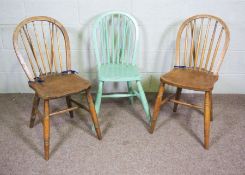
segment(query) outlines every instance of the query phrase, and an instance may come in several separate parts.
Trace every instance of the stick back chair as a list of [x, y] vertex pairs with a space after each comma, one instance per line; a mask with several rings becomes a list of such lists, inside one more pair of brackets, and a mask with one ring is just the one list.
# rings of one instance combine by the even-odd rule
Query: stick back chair
[[[98, 85], [98, 89], [95, 106], [97, 114], [99, 113], [101, 101], [101, 98], [107, 98], [130, 97], [131, 104], [133, 101], [133, 97], [136, 96], [140, 99], [143, 105], [148, 121], [150, 121], [150, 112], [147, 100], [140, 81], [141, 79], [140, 74], [136, 65], [137, 49], [139, 37], [138, 25], [135, 18], [126, 13], [122, 12], [108, 12], [98, 17], [94, 25], [93, 32], [93, 45], [95, 49], [96, 58], [97, 62], [98, 76], [99, 81]], [[127, 82], [128, 90], [128, 94], [102, 94], [104, 82]], [[132, 82], [136, 81], [138, 91], [132, 88]]]
[[[13, 37], [13, 45], [18, 59], [29, 81], [29, 85], [35, 92], [30, 122], [30, 129], [34, 126], [36, 116], [41, 116], [42, 118], [44, 143], [44, 156], [47, 161], [49, 158], [50, 128], [50, 117], [56, 115], [66, 112], [69, 112], [71, 119], [73, 116], [73, 110], [80, 108], [82, 108], [89, 112], [94, 123], [98, 139], [101, 139], [101, 134], [97, 117], [94, 106], [93, 100], [90, 91], [91, 86], [90, 82], [78, 76], [71, 69], [70, 48], [69, 37], [63, 25], [53, 18], [42, 16], [34, 16], [26, 19], [19, 23], [14, 32]], [[60, 98], [65, 96], [68, 108], [55, 112], [51, 112], [49, 105], [49, 100]], [[89, 107], [83, 105], [71, 98], [71, 95], [81, 93], [86, 94]], [[40, 99], [44, 99], [44, 115], [38, 109]], [[77, 106], [72, 106], [73, 102]]]
[[[200, 109], [204, 109], [204, 145], [205, 149], [208, 149], [209, 143], [210, 123], [213, 119], [212, 96], [212, 91], [215, 83], [218, 79], [218, 73], [229, 45], [230, 37], [230, 33], [228, 27], [223, 21], [223, 20], [217, 17], [209, 15], [196, 15], [183, 22], [178, 31], [176, 43], [176, 66], [169, 72], [161, 76], [160, 81], [160, 86], [154, 107], [154, 111], [151, 123], [150, 133], [153, 133], [161, 105], [163, 105], [169, 101], [174, 103], [173, 112], [176, 112], [178, 104], [184, 105], [190, 107]], [[200, 106], [182, 101], [180, 99], [182, 88], [192, 90], [205, 92], [204, 106]], [[163, 98], [166, 84], [177, 87], [176, 93], [172, 99], [172, 96]]]

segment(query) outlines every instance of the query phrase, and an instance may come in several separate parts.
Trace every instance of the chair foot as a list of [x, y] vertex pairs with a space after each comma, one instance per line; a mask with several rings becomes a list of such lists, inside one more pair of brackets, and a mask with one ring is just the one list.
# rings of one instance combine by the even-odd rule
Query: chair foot
[[33, 105], [31, 115], [29, 127], [32, 128], [34, 127], [35, 117], [36, 119], [37, 110], [39, 105], [40, 99], [37, 94], [35, 94], [33, 100]]
[[152, 134], [153, 134], [154, 130], [155, 127], [152, 127], [152, 123], [155, 122], [153, 123], [157, 122], [152, 120], [151, 123], [151, 125], [149, 129], [149, 133]]
[[165, 87], [165, 85], [161, 83], [159, 89], [157, 97], [155, 103], [153, 114], [153, 116], [151, 120], [151, 126], [149, 131], [151, 134], [155, 131], [154, 130], [156, 123], [159, 113], [161, 105], [162, 99], [165, 89], [164, 85]]
[[89, 90], [85, 93], [87, 93], [87, 99], [89, 106], [91, 116], [94, 126], [98, 139], [100, 140], [102, 139], [101, 132], [97, 116], [95, 109], [94, 102], [93, 104], [93, 99], [89, 91]]
[[33, 128], [34, 127], [35, 119], [36, 118], [31, 118], [30, 121], [29, 128]]
[[140, 81], [135, 82], [137, 83], [138, 90], [140, 95], [140, 99], [142, 103], [144, 110], [146, 114], [146, 117], [149, 123], [150, 123], [151, 118], [149, 106], [147, 100], [142, 86]]

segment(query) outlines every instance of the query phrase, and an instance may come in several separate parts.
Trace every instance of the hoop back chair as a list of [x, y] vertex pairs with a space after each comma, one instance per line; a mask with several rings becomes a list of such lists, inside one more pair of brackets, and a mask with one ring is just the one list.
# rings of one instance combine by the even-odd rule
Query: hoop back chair
[[[230, 37], [230, 33], [228, 27], [223, 21], [223, 20], [217, 17], [209, 15], [196, 15], [183, 22], [178, 31], [176, 43], [176, 66], [169, 72], [161, 76], [160, 81], [160, 86], [156, 100], [152, 119], [150, 132], [153, 133], [161, 105], [163, 105], [169, 101], [174, 103], [173, 111], [176, 112], [178, 104], [184, 105], [190, 107], [200, 109], [204, 109], [204, 145], [205, 149], [208, 149], [209, 143], [210, 123], [213, 119], [212, 96], [212, 91], [215, 83], [218, 79], [218, 73], [229, 45]], [[203, 107], [194, 104], [190, 104], [181, 100], [180, 99], [182, 88], [192, 90], [205, 92], [205, 98]], [[163, 98], [165, 84], [177, 87], [176, 93], [173, 98], [172, 96]]]
[[[95, 50], [96, 58], [97, 62], [98, 76], [99, 81], [98, 86], [98, 91], [95, 106], [97, 114], [99, 113], [101, 101], [101, 98], [107, 98], [130, 97], [131, 104], [133, 101], [133, 97], [136, 96], [140, 99], [143, 105], [148, 121], [150, 121], [150, 112], [147, 100], [140, 81], [141, 79], [140, 74], [136, 65], [137, 49], [139, 37], [138, 25], [135, 18], [123, 12], [108, 12], [98, 17], [95, 23], [93, 30], [93, 43]], [[127, 82], [128, 90], [128, 94], [110, 94], [104, 95], [102, 94], [103, 86], [104, 82]], [[132, 82], [136, 81], [138, 91], [134, 90], [132, 86]]]
[[[56, 115], [69, 111], [71, 119], [73, 116], [73, 110], [80, 108], [84, 109], [90, 113], [95, 127], [98, 139], [101, 139], [101, 134], [97, 117], [94, 106], [93, 100], [90, 91], [91, 86], [90, 82], [76, 75], [72, 69], [71, 71], [70, 46], [68, 34], [62, 24], [56, 20], [49, 17], [41, 16], [37, 16], [28, 18], [22, 21], [16, 28], [13, 35], [13, 45], [18, 59], [29, 81], [29, 85], [35, 92], [30, 122], [30, 129], [34, 126], [35, 119], [37, 115], [42, 117], [44, 144], [44, 156], [47, 161], [49, 157], [50, 127], [50, 117]], [[60, 98], [65, 96], [68, 108], [55, 112], [51, 113], [49, 105], [49, 100]], [[86, 94], [89, 107], [83, 105], [71, 98], [71, 95], [81, 92]], [[44, 115], [38, 109], [40, 99], [44, 99]], [[76, 106], [72, 107], [72, 103], [76, 104]]]

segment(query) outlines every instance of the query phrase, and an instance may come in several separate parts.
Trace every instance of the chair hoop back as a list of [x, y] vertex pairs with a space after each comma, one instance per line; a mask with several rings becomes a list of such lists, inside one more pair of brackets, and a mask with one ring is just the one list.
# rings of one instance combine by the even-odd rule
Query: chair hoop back
[[[70, 47], [69, 38], [67, 32], [62, 24], [56, 20], [52, 18], [44, 16], [34, 16], [26, 19], [19, 23], [15, 30], [13, 34], [13, 46], [19, 61], [27, 76], [30, 81], [32, 81], [37, 77], [41, 75], [46, 75], [52, 73], [59, 73], [66, 70], [66, 71], [71, 69], [70, 51]], [[64, 63], [67, 66], [63, 67]]]
[[230, 34], [229, 30], [227, 26], [223, 20], [215, 16], [209, 15], [198, 15], [191, 17], [183, 22], [179, 29], [177, 36], [176, 45], [176, 66], [181, 66], [188, 67], [193, 69], [202, 71], [213, 72], [214, 74], [218, 74], [221, 65], [224, 59], [224, 57], [228, 48], [230, 39]]
[[114, 11], [108, 12], [103, 14], [97, 18], [94, 25], [93, 32], [93, 44], [95, 51], [97, 63], [98, 65], [105, 64], [135, 64], [139, 35], [137, 22], [133, 16], [123, 12]]

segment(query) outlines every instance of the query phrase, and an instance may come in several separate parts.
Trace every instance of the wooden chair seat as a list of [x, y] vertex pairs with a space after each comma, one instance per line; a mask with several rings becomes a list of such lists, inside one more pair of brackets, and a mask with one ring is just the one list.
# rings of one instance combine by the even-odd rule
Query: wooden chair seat
[[213, 89], [214, 85], [214, 83], [218, 80], [218, 76], [213, 75], [213, 73], [209, 73], [207, 72], [190, 69], [174, 69], [160, 77], [162, 78], [159, 79], [164, 83], [174, 86], [187, 89], [201, 91], [209, 91]]
[[105, 65], [101, 65], [100, 70], [99, 76], [99, 80], [104, 81], [133, 81], [140, 80], [140, 74], [137, 67], [133, 65], [119, 64], [103, 64]]
[[44, 99], [53, 99], [70, 95], [81, 92], [81, 91], [86, 90], [91, 86], [90, 82], [82, 78], [75, 74], [57, 74], [53, 75], [50, 75], [43, 78], [44, 82], [30, 82], [29, 85], [38, 95], [40, 97]]

